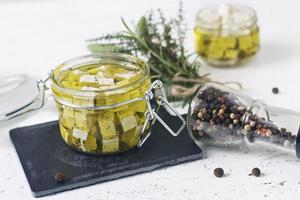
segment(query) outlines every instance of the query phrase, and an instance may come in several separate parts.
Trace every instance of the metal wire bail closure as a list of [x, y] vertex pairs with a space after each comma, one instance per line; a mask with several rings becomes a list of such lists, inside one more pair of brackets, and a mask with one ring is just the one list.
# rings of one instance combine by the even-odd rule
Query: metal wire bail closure
[[[52, 73], [52, 70], [44, 80], [40, 79], [38, 80], [34, 83], [38, 92], [38, 95], [35, 97], [33, 97], [32, 101], [28, 102], [27, 104], [22, 106], [11, 112], [7, 113], [6, 113], [4, 117], [0, 116], [0, 122], [2, 122], [10, 120], [34, 111], [38, 110], [44, 106], [46, 99], [45, 93], [48, 88], [46, 85], [46, 84], [50, 77]], [[29, 94], [31, 94], [31, 91], [29, 91]], [[25, 75], [26, 77], [28, 76], [26, 75]]]
[[[148, 110], [145, 114], [146, 118], [146, 120], [144, 124], [142, 129], [142, 133], [144, 133], [148, 124], [152, 121], [153, 124], [156, 119], [168, 130], [168, 132], [174, 136], [178, 136], [184, 128], [186, 126], [186, 122], [184, 118], [179, 114], [173, 106], [171, 106], [167, 99], [166, 93], [163, 84], [160, 80], [155, 80], [152, 84], [150, 88], [145, 95], [145, 100], [147, 104]], [[154, 97], [159, 105], [160, 106], [164, 106], [170, 115], [174, 114], [180, 119], [182, 123], [180, 127], [177, 131], [172, 130], [158, 114], [155, 110], [151, 105], [150, 100], [153, 99]], [[149, 137], [151, 133], [151, 131], [141, 138], [138, 147], [141, 147], [144, 143]], [[156, 95], [153, 94], [152, 90], [154, 90]]]

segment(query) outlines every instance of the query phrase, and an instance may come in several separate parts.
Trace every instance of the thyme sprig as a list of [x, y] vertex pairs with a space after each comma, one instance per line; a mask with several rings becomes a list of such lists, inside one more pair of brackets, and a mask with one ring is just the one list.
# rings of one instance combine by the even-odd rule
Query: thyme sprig
[[[130, 27], [122, 17], [121, 20], [126, 30], [115, 33], [103, 35], [97, 38], [89, 40], [88, 47], [92, 53], [105, 52], [110, 52], [127, 53], [143, 57], [147, 62], [151, 70], [151, 76], [162, 80], [166, 85], [170, 87], [175, 84], [174, 82], [174, 78], [179, 76], [188, 79], [199, 79], [204, 78], [199, 75], [200, 63], [197, 58], [191, 61], [191, 56], [194, 54], [188, 54], [184, 46], [184, 43], [186, 35], [186, 25], [184, 22], [183, 7], [181, 1], [180, 4], [177, 16], [173, 18], [167, 19], [160, 9], [154, 11], [150, 11], [140, 18], [136, 26]], [[186, 81], [184, 82], [176, 81], [176, 84], [186, 88], [190, 88], [196, 85], [195, 83]], [[185, 100], [189, 99], [190, 95], [185, 96]]]

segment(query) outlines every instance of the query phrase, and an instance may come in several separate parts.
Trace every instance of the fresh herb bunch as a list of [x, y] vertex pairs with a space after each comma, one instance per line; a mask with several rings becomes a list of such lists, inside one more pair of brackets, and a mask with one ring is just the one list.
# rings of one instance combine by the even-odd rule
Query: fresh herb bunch
[[[196, 80], [205, 79], [206, 76], [202, 77], [199, 74], [200, 63], [197, 58], [190, 62], [190, 57], [194, 54], [188, 54], [184, 46], [184, 42], [186, 34], [186, 25], [184, 22], [182, 3], [180, 2], [179, 10], [176, 18], [166, 19], [161, 10], [151, 11], [142, 17], [134, 27], [134, 29], [130, 28], [122, 17], [122, 22], [126, 30], [112, 34], [108, 34], [94, 39], [88, 40], [89, 44], [88, 47], [92, 53], [107, 52], [127, 53], [143, 57], [147, 62], [150, 68], [152, 78], [156, 78], [162, 80], [170, 90], [174, 85], [180, 86], [180, 89], [190, 89], [199, 85], [199, 81], [185, 81], [188, 80]], [[168, 96], [172, 97], [171, 100], [179, 99], [178, 97], [185, 99], [185, 104], [190, 98], [192, 92], [185, 93], [180, 91], [173, 93], [171, 89]]]

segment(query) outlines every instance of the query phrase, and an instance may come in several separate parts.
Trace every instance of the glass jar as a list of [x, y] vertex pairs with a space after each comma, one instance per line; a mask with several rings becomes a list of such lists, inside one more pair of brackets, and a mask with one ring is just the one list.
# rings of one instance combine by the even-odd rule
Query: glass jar
[[175, 133], [165, 124], [169, 131], [175, 136], [179, 134], [185, 124], [184, 119], [169, 105], [164, 96], [163, 86], [160, 81], [155, 81], [151, 84], [149, 69], [148, 65], [138, 58], [129, 55], [109, 53], [102, 53], [74, 58], [58, 66], [53, 72], [51, 76], [51, 87], [57, 106], [59, 113], [59, 123], [62, 139], [69, 145], [77, 150], [88, 153], [97, 154], [110, 154], [125, 151], [142, 145], [150, 134], [151, 126], [155, 119], [162, 121], [156, 113], [150, 101], [154, 97], [151, 89], [158, 90], [158, 104], [166, 106], [172, 112], [179, 116], [183, 123], [182, 128]]
[[279, 149], [286, 152], [296, 153], [300, 158], [300, 138], [299, 133], [300, 117], [300, 113], [288, 110], [267, 105], [259, 100], [255, 100], [238, 92], [216, 84], [204, 84], [199, 90], [192, 102], [189, 109], [188, 120], [188, 124], [189, 134], [198, 146], [202, 147], [206, 145], [210, 145], [224, 147], [238, 148], [246, 150], [259, 147]]
[[195, 47], [196, 52], [209, 64], [215, 66], [232, 66], [247, 60], [251, 57], [256, 54], [259, 49], [259, 28], [257, 24], [257, 19], [255, 11], [249, 7], [238, 5], [227, 5], [221, 4], [221, 5], [205, 8], [199, 11], [196, 18], [196, 25], [194, 29]]

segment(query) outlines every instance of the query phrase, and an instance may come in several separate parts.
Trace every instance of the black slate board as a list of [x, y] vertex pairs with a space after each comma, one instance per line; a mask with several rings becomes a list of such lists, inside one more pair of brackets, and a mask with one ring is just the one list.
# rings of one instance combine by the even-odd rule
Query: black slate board
[[[152, 130], [152, 134], [141, 148], [109, 156], [101, 156], [87, 155], [74, 150], [66, 145], [59, 136], [58, 121], [51, 122], [25, 127], [17, 128], [10, 131], [10, 136], [15, 147], [24, 171], [34, 196], [38, 197], [47, 195], [110, 180], [150, 171], [164, 167], [175, 165], [177, 164], [202, 158], [202, 151], [193, 142], [189, 137], [186, 129], [177, 137], [171, 136], [157, 121]], [[161, 112], [165, 121], [172, 127], [176, 127], [180, 124], [179, 120], [166, 114], [166, 112]], [[57, 171], [63, 172], [67, 179], [65, 183], [56, 184], [54, 176]]]

